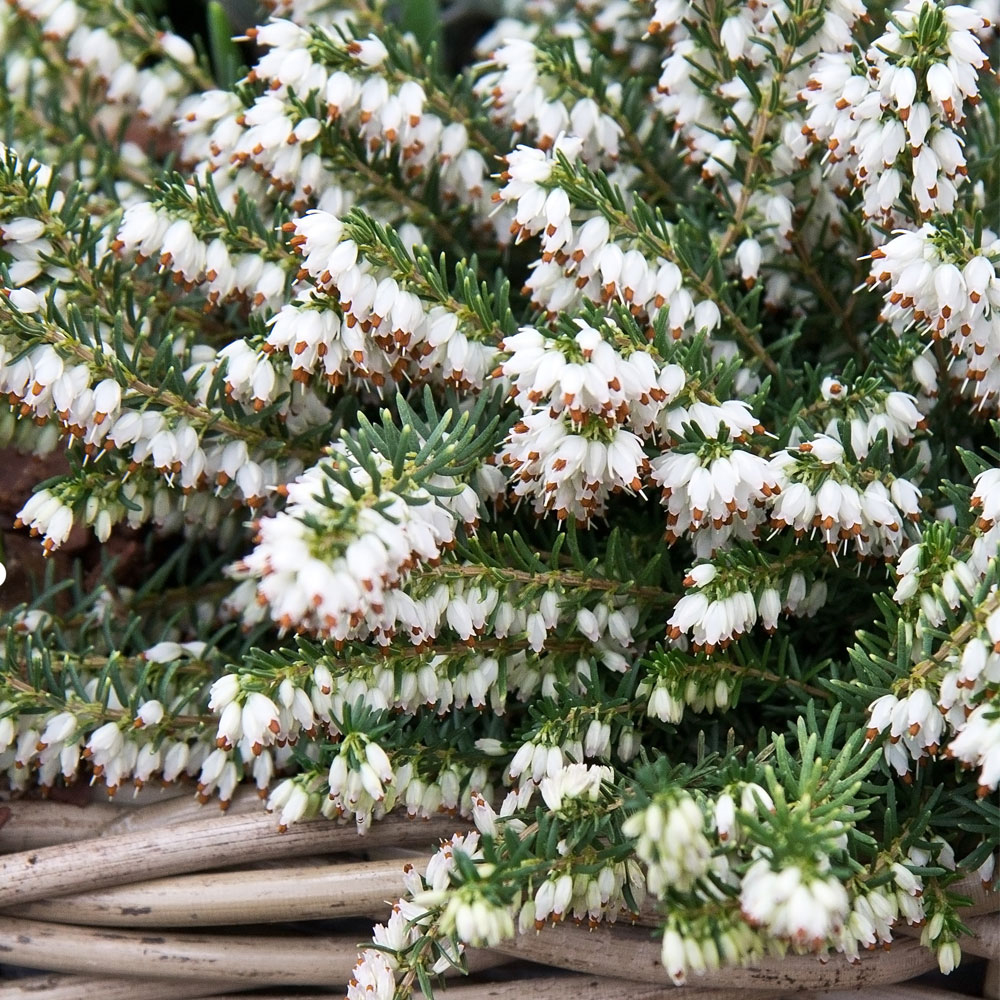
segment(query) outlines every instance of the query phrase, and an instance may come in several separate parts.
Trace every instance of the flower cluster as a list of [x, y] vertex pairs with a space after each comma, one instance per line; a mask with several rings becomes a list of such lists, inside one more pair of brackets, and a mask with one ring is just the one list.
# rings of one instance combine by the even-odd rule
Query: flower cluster
[[842, 884], [834, 876], [804, 878], [801, 870], [794, 865], [784, 866], [776, 873], [768, 859], [762, 856], [752, 864], [743, 878], [740, 899], [741, 907], [746, 919], [754, 925], [765, 925], [770, 933], [818, 949], [826, 939], [838, 934], [848, 911], [848, 896]]
[[647, 883], [651, 893], [660, 897], [669, 886], [683, 891], [708, 873], [710, 868], [711, 846], [705, 834], [705, 818], [697, 802], [689, 795], [682, 793], [666, 797], [663, 802], [655, 801], [644, 810], [630, 816], [623, 828], [625, 835], [637, 838], [636, 854], [647, 864]]
[[977, 769], [978, 795], [986, 798], [1000, 783], [1000, 733], [998, 729], [996, 687], [1000, 674], [1000, 605], [994, 585], [985, 603], [986, 615], [964, 642], [949, 644], [939, 662], [931, 664], [920, 661], [914, 669], [915, 677], [927, 676], [926, 686], [918, 686], [920, 681], [907, 679], [907, 693], [887, 693], [871, 703], [868, 736], [872, 740], [879, 734], [887, 734], [883, 749], [887, 762], [902, 776], [908, 776], [913, 764], [942, 752], [945, 757], [958, 760], [966, 769]]
[[824, 53], [817, 61], [803, 94], [808, 111], [804, 130], [811, 140], [826, 144], [832, 164], [864, 191], [864, 215], [890, 223], [899, 218], [898, 202], [907, 197], [921, 215], [952, 211], [958, 186], [968, 173], [961, 140], [955, 129], [966, 120], [966, 102], [973, 104], [979, 100], [978, 73], [989, 66], [977, 35], [989, 22], [977, 11], [957, 5], [943, 8], [917, 0], [908, 0], [859, 60], [854, 52]]
[[205, 51], [127, 5], [81, 0], [12, 0], [1, 12], [4, 132], [0, 184], [0, 445], [24, 452], [38, 486], [12, 503], [11, 531], [39, 538], [46, 585], [7, 587], [0, 615], [0, 780], [15, 793], [87, 780], [110, 793], [163, 781], [226, 805], [244, 783], [255, 787], [280, 830], [318, 815], [366, 831], [388, 814], [453, 817], [455, 833], [417, 875], [355, 967], [348, 996], [398, 1000], [473, 949], [570, 921], [586, 927], [656, 913], [670, 979], [787, 952], [856, 959], [911, 922], [946, 971], [958, 961], [962, 921], [951, 879], [993, 869], [989, 797], [1000, 785], [1000, 455], [1000, 247], [995, 142], [998, 131], [996, 3], [935, 0], [681, 3], [677, 0], [517, 0], [465, 56], [426, 5], [392, 5], [275, 0], [231, 49], [215, 29]]
[[[199, 721], [193, 726], [187, 723], [194, 706], [174, 685], [164, 690], [162, 698], [146, 697], [126, 706], [92, 663], [77, 665], [81, 691], [63, 690], [60, 706], [35, 714], [23, 714], [18, 693], [0, 703], [0, 770], [13, 789], [26, 789], [31, 781], [49, 790], [59, 781], [76, 782], [82, 763], [88, 764], [91, 775], [112, 797], [128, 782], [136, 789], [155, 779], [170, 785], [180, 779], [197, 779], [202, 792], [216, 793], [224, 807], [229, 802], [237, 785], [250, 772], [221, 756], [213, 760], [209, 735]], [[204, 642], [160, 643], [146, 651], [141, 658], [155, 670], [185, 661], [195, 665], [206, 655]], [[38, 619], [23, 621], [25, 631], [45, 626]], [[269, 768], [261, 783], [265, 787], [274, 771], [271, 755], [267, 755]]]
[[855, 465], [846, 460], [844, 445], [836, 438], [820, 435], [792, 449], [778, 453], [772, 461], [785, 473], [785, 488], [772, 509], [772, 522], [781, 527], [791, 527], [797, 534], [816, 532], [831, 553], [852, 545], [859, 557], [878, 555], [893, 556], [899, 554], [905, 539], [903, 527], [907, 520], [916, 521], [920, 518], [919, 489], [903, 476], [894, 477], [888, 485], [870, 471], [864, 462]]
[[[470, 335], [453, 312], [439, 306], [428, 309], [424, 300], [408, 287], [412, 282], [398, 281], [387, 268], [378, 266], [365, 256], [340, 219], [330, 213], [317, 210], [308, 212], [288, 226], [293, 232], [290, 243], [302, 257], [301, 274], [309, 279], [309, 286], [270, 320], [270, 332], [265, 345], [268, 351], [285, 349], [290, 355], [293, 378], [308, 384], [309, 375], [321, 369], [329, 384], [336, 385], [348, 377], [369, 379], [377, 386], [409, 377], [434, 375], [463, 389], [480, 388], [495, 359], [496, 345]], [[399, 229], [400, 246], [410, 254], [424, 239], [410, 223]]]
[[478, 518], [478, 502], [469, 486], [450, 499], [437, 500], [424, 489], [399, 494], [387, 505], [387, 492], [376, 493], [371, 475], [361, 465], [349, 465], [350, 453], [344, 449], [335, 454], [350, 485], [336, 481], [322, 462], [285, 487], [288, 503], [284, 510], [258, 523], [259, 545], [233, 570], [236, 575], [258, 580], [257, 592], [270, 609], [273, 619], [284, 628], [307, 628], [318, 634], [339, 639], [361, 634], [392, 636], [401, 617], [417, 645], [423, 641], [420, 610], [392, 600], [393, 589], [413, 566], [439, 561], [443, 550], [454, 542], [458, 524], [474, 525]]
[[977, 407], [995, 409], [1000, 398], [1000, 364], [996, 307], [1000, 303], [996, 264], [1000, 245], [995, 234], [985, 230], [977, 246], [966, 235], [957, 237], [926, 222], [919, 229], [899, 233], [872, 253], [871, 284], [887, 286], [885, 317], [897, 331], [914, 322], [934, 340], [947, 341], [952, 355], [950, 374], [956, 382], [969, 387]]

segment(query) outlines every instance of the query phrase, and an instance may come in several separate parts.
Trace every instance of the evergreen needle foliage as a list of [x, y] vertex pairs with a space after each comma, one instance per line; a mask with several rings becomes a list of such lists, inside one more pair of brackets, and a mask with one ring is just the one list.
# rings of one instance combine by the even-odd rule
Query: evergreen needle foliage
[[973, 871], [990, 883], [998, 847], [1000, 760], [1000, 271], [1000, 90], [989, 63], [996, 3], [680, 0], [524, 0], [480, 40], [474, 62], [454, 72], [446, 5], [278, 0], [236, 48], [221, 4], [208, 5], [208, 56], [125, 0], [10, 0], [1, 15], [3, 152], [0, 177], [0, 439], [28, 453], [64, 452], [64, 472], [40, 484], [17, 518], [52, 553], [81, 525], [110, 551], [130, 532], [146, 548], [139, 580], [106, 558], [2, 614], [5, 663], [0, 674], [0, 774], [14, 791], [84, 780], [108, 788], [192, 779], [205, 802], [254, 781], [282, 827], [318, 814], [365, 829], [391, 811], [458, 814], [470, 832], [445, 844], [359, 958], [349, 997], [403, 998], [461, 959], [463, 952], [570, 918], [591, 926], [645, 909], [661, 914], [663, 963], [671, 979], [768, 954], [858, 952], [892, 941], [896, 924], [917, 922], [945, 972], [958, 963], [962, 900], [949, 887]]

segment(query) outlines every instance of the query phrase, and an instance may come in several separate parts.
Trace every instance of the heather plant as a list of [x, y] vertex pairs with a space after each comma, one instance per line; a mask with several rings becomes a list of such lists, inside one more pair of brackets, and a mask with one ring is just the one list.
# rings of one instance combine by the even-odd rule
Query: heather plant
[[143, 573], [126, 581], [112, 557], [63, 580], [51, 574], [33, 602], [4, 611], [5, 664], [0, 679], [0, 771], [13, 791], [85, 780], [120, 795], [147, 782], [195, 782], [199, 798], [227, 803], [240, 783], [255, 783], [280, 827], [319, 815], [366, 830], [392, 810], [418, 817], [449, 811], [464, 832], [442, 846], [358, 960], [348, 997], [403, 998], [476, 947], [573, 919], [586, 927], [657, 911], [669, 978], [791, 951], [850, 961], [914, 923], [946, 972], [960, 960], [960, 877], [992, 881], [1000, 826], [1000, 451], [1000, 91], [989, 63], [997, 5], [804, 0], [528, 1], [508, 7], [458, 70], [432, 5], [275, 0], [237, 51], [215, 35], [212, 60], [126, 2], [11, 0], [1, 16], [4, 148], [0, 172], [0, 438], [28, 453], [64, 452], [66, 472], [40, 484], [17, 518], [51, 553], [80, 525], [108, 546], [131, 531], [144, 548]]

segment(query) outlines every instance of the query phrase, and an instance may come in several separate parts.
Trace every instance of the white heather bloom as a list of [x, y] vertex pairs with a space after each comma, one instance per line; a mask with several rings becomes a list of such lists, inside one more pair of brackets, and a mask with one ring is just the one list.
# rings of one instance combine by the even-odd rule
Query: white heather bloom
[[556, 814], [562, 810], [567, 800], [577, 799], [593, 802], [597, 801], [602, 784], [611, 780], [614, 775], [610, 767], [599, 765], [590, 766], [580, 763], [572, 763], [563, 766], [560, 770], [543, 778], [540, 783], [539, 790], [549, 810]]
[[644, 693], [648, 687], [649, 698], [646, 709], [647, 714], [662, 721], [675, 724], [680, 722], [683, 717], [685, 706], [684, 700], [678, 697], [670, 685], [659, 679], [650, 687], [645, 681], [640, 688], [640, 693]]
[[612, 493], [640, 491], [649, 465], [640, 439], [634, 434], [621, 428], [592, 436], [578, 433], [567, 413], [555, 416], [547, 408], [527, 414], [514, 426], [499, 457], [513, 472], [512, 494], [517, 497], [531, 497], [536, 514], [553, 511], [560, 520], [571, 516], [582, 524], [602, 514]]
[[910, 872], [910, 870], [897, 861], [891, 867], [895, 881], [898, 887], [911, 896], [918, 895], [922, 892], [923, 884], [921, 879]]
[[254, 755], [260, 754], [264, 747], [269, 746], [281, 731], [281, 726], [278, 708], [270, 698], [260, 692], [251, 692], [246, 696], [242, 709], [241, 725], [243, 736], [250, 744]]
[[781, 610], [781, 599], [778, 590], [773, 587], [767, 587], [758, 595], [757, 600], [758, 611], [763, 628], [770, 634], [775, 631]]
[[761, 786], [752, 782], [744, 784], [741, 793], [740, 809], [744, 812], [751, 813], [770, 812], [774, 812], [774, 803], [769, 793]]
[[347, 989], [347, 1000], [394, 1000], [396, 985], [393, 969], [385, 952], [372, 949], [364, 949], [352, 970]]
[[985, 797], [997, 788], [1000, 783], [1000, 720], [993, 705], [987, 701], [972, 710], [964, 726], [948, 745], [946, 751], [947, 756], [955, 758], [967, 765], [979, 768], [978, 780], [980, 797]]
[[996, 264], [992, 257], [968, 245], [958, 258], [934, 225], [926, 223], [915, 232], [900, 232], [873, 253], [870, 283], [887, 285], [885, 315], [898, 333], [910, 322], [915, 321], [935, 339], [950, 339], [953, 352], [964, 358], [967, 382], [979, 407], [995, 401], [997, 393], [995, 356], [989, 347], [996, 338], [991, 301], [996, 295]]
[[[493, 904], [483, 896], [472, 896], [468, 889], [463, 889], [452, 894], [440, 919], [441, 928], [446, 934], [453, 930], [464, 944], [479, 947], [494, 946], [515, 934], [513, 918], [509, 908]], [[422, 899], [418, 894], [415, 901]]]
[[208, 705], [209, 709], [216, 712], [220, 711], [237, 698], [241, 689], [241, 682], [238, 674], [225, 674], [212, 683]]
[[95, 767], [105, 768], [123, 752], [125, 745], [124, 737], [120, 726], [114, 722], [108, 722], [101, 726], [92, 733], [86, 744], [84, 755], [90, 759]]
[[677, 930], [669, 927], [664, 932], [661, 949], [661, 961], [671, 980], [675, 986], [685, 985], [686, 981], [686, 972], [688, 961], [686, 954], [685, 942]]
[[729, 536], [751, 538], [764, 519], [763, 504], [782, 489], [768, 460], [733, 446], [726, 455], [718, 455], [714, 445], [704, 449], [716, 457], [701, 458], [697, 453], [670, 452], [652, 460], [651, 477], [662, 490], [661, 501], [668, 511], [668, 540], [673, 540], [685, 533], [703, 532], [712, 551]]
[[623, 825], [623, 834], [637, 839], [636, 853], [648, 866], [647, 882], [649, 891], [656, 896], [661, 896], [668, 887], [684, 891], [690, 889], [709, 869], [711, 857], [711, 846], [705, 834], [705, 820], [701, 809], [692, 797], [685, 793], [671, 793], [661, 802], [659, 797], [644, 809], [631, 815]]
[[758, 857], [743, 877], [740, 898], [742, 913], [752, 924], [766, 926], [771, 934], [788, 939], [797, 944], [819, 950], [827, 940], [838, 933], [847, 916], [849, 903], [846, 891], [838, 879], [832, 877], [806, 876], [798, 866], [791, 865], [775, 872], [768, 857]]
[[886, 761], [901, 775], [908, 772], [911, 760], [918, 761], [924, 756], [936, 754], [945, 732], [945, 720], [938, 708], [938, 704], [926, 688], [919, 688], [903, 699], [889, 693], [877, 699], [869, 707], [869, 727], [866, 735], [869, 740], [873, 739], [880, 733], [888, 731], [889, 738], [883, 745], [883, 751]]
[[[977, 71], [987, 64], [975, 34], [986, 22], [976, 14], [966, 22], [947, 20], [945, 35], [922, 42], [938, 46], [936, 62], [925, 48], [919, 65], [928, 67], [920, 78], [914, 73], [918, 20], [925, 5], [914, 0], [899, 7], [883, 35], [874, 42], [860, 61], [846, 51], [822, 53], [816, 61], [803, 94], [808, 112], [803, 132], [813, 140], [825, 142], [831, 163], [846, 162], [855, 183], [864, 190], [864, 214], [889, 220], [898, 218], [898, 201], [904, 178], [897, 166], [904, 144], [910, 147], [913, 169], [910, 193], [922, 213], [951, 210], [957, 188], [965, 173], [965, 161], [953, 124], [964, 119], [963, 100], [978, 98]], [[928, 92], [930, 102], [916, 99]]]
[[242, 721], [242, 707], [238, 701], [232, 701], [223, 708], [220, 714], [216, 737], [216, 745], [222, 749], [231, 749], [239, 743], [243, 736]]
[[758, 612], [752, 593], [744, 591], [733, 591], [713, 600], [699, 591], [683, 596], [677, 603], [673, 613], [667, 623], [669, 638], [676, 639], [685, 633], [691, 633], [693, 644], [698, 648], [703, 647], [710, 653], [718, 646], [725, 646], [734, 638], [748, 631], [756, 623]]
[[546, 339], [536, 328], [524, 327], [515, 335], [504, 339], [500, 348], [512, 355], [501, 366], [501, 371], [514, 383], [514, 394], [526, 414], [544, 400], [554, 413], [568, 412], [574, 424], [582, 423], [588, 415], [598, 416], [607, 424], [626, 423], [638, 432], [650, 429], [662, 405], [676, 393], [674, 366], [659, 366], [646, 351], [634, 351], [625, 358], [605, 340], [600, 332], [582, 320], [577, 320], [580, 331], [571, 341], [566, 338]]
[[740, 268], [740, 275], [743, 281], [749, 285], [755, 284], [760, 271], [762, 256], [762, 249], [760, 244], [756, 239], [750, 238], [741, 241], [736, 250], [736, 258]]
[[158, 725], [163, 719], [165, 712], [162, 702], [156, 699], [152, 699], [142, 703], [136, 711], [135, 721], [134, 725], [138, 728]]
[[394, 779], [394, 774], [388, 757], [383, 749], [376, 742], [368, 742], [365, 747], [366, 761], [383, 784], [390, 784]]
[[430, 859], [425, 873], [424, 880], [429, 889], [438, 892], [445, 890], [450, 884], [450, 875], [455, 867], [454, 853], [458, 850], [474, 862], [482, 859], [479, 834], [475, 831], [464, 835], [455, 835], [442, 843], [441, 847]]
[[76, 718], [69, 710], [54, 714], [47, 722], [38, 741], [38, 748], [42, 749], [59, 744], [64, 744], [77, 729], [78, 723]]
[[716, 801], [714, 820], [715, 827], [721, 841], [726, 842], [739, 836], [736, 818], [735, 803], [732, 796], [724, 792]]
[[[283, 627], [305, 625], [325, 636], [342, 639], [366, 629], [378, 633], [395, 630], [393, 594], [414, 562], [435, 560], [454, 538], [460, 520], [479, 516], [469, 488], [453, 497], [434, 498], [419, 488], [410, 499], [426, 498], [426, 503], [414, 504], [392, 492], [382, 494], [383, 507], [356, 502], [348, 491], [326, 475], [321, 465], [307, 471], [288, 487], [289, 503], [283, 511], [260, 522], [258, 545], [233, 573], [258, 579], [258, 594], [267, 601], [272, 617]], [[354, 522], [353, 535], [337, 543], [337, 553], [323, 560], [313, 555], [310, 547], [320, 543], [324, 529], [306, 524], [306, 516], [316, 526], [341, 515], [338, 511], [350, 511]], [[368, 474], [356, 464], [350, 473], [359, 489], [374, 489]], [[333, 499], [333, 508], [323, 504], [324, 489]], [[343, 527], [337, 527], [338, 537], [343, 538]], [[413, 621], [412, 628], [420, 630], [419, 622]]]
[[30, 529], [32, 535], [42, 535], [44, 551], [48, 553], [61, 546], [68, 538], [73, 526], [73, 510], [48, 491], [42, 490], [33, 495], [18, 512], [15, 522], [16, 527], [27, 525]]
[[977, 475], [974, 480], [974, 488], [970, 503], [979, 512], [979, 525], [983, 530], [987, 530], [1000, 521], [1000, 469], [987, 469]]
[[797, 447], [776, 453], [771, 460], [776, 475], [782, 482], [782, 492], [774, 502], [771, 511], [771, 522], [778, 528], [790, 527], [799, 535], [809, 532], [818, 533], [831, 553], [850, 544], [861, 555], [880, 553], [892, 555], [900, 550], [904, 537], [902, 529], [905, 520], [919, 519], [919, 492], [915, 486], [900, 477], [893, 478], [888, 488], [880, 480], [872, 480], [863, 488], [852, 480], [857, 473], [845, 463], [843, 444], [830, 436], [821, 435]]
[[269, 813], [279, 809], [279, 831], [285, 831], [291, 825], [307, 816], [311, 811], [312, 806], [311, 797], [301, 783], [293, 779], [287, 779], [275, 787], [268, 798], [266, 808]]
[[45, 223], [38, 219], [19, 217], [0, 223], [0, 237], [5, 241], [16, 243], [30, 243], [39, 239], [45, 233]]
[[374, 68], [380, 65], [388, 56], [388, 52], [384, 44], [374, 36], [370, 36], [366, 39], [352, 42], [347, 48], [348, 52], [361, 63], [368, 68]]
[[997, 858], [996, 854], [990, 854], [976, 872], [984, 886], [992, 886]]

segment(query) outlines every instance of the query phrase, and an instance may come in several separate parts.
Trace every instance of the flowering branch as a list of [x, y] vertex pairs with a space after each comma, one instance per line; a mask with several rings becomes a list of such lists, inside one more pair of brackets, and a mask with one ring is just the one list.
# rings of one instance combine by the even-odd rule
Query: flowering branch
[[[236, 82], [232, 58], [214, 85], [188, 42], [127, 4], [15, 0], [0, 12], [9, 134], [0, 171], [0, 444], [58, 459], [13, 520], [55, 555], [38, 596], [0, 615], [0, 780], [15, 793], [89, 780], [105, 789], [191, 781], [199, 801], [242, 802], [244, 783], [263, 799], [281, 838], [315, 851], [319, 816], [375, 838], [399, 836], [391, 816], [460, 816], [466, 824], [416, 873], [354, 968], [349, 1000], [386, 1000], [422, 989], [472, 947], [503, 947], [569, 918], [593, 928], [637, 915], [661, 929], [660, 962], [670, 980], [778, 955], [858, 958], [914, 926], [945, 972], [959, 962], [963, 930], [952, 881], [993, 878], [1000, 771], [1000, 607], [997, 596], [1000, 253], [991, 152], [1000, 122], [992, 29], [977, 9], [931, 0], [901, 0], [883, 13], [838, 0], [773, 3], [515, 4], [456, 73], [451, 39], [423, 52], [388, 6], [273, 0], [269, 20], [246, 31], [251, 68]], [[16, 882], [70, 892], [79, 857], [62, 854]], [[232, 843], [185, 832], [215, 865]], [[152, 844], [115, 841], [123, 856]]]

